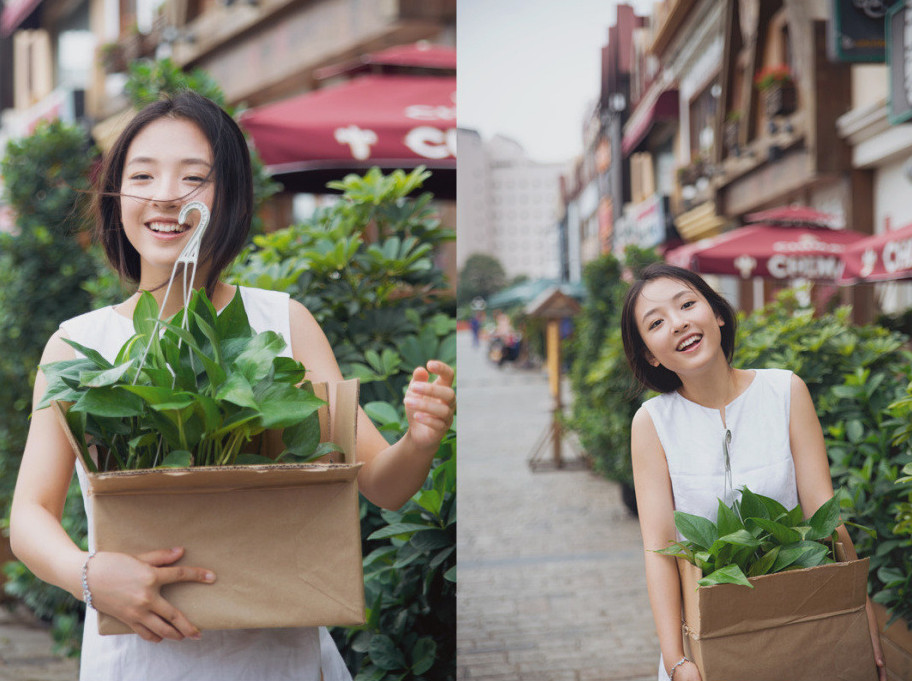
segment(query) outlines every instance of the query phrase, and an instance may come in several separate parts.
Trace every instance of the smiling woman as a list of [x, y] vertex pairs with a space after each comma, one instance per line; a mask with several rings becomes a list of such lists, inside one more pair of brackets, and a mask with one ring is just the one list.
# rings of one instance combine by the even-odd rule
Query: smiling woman
[[[677, 541], [674, 519], [676, 510], [715, 521], [720, 498], [730, 505], [736, 489], [748, 488], [790, 509], [800, 502], [807, 518], [834, 496], [822, 431], [807, 388], [800, 378], [788, 371], [776, 369], [741, 370], [732, 367], [736, 321], [732, 307], [693, 272], [666, 264], [648, 266], [629, 290], [622, 312], [622, 333], [625, 352], [634, 374], [643, 385], [662, 394], [645, 402], [631, 421], [631, 447], [634, 483], [644, 546], [647, 586], [661, 649], [659, 680], [700, 681], [702, 672], [685, 656], [681, 631], [681, 579], [672, 557], [657, 553]], [[880, 642], [870, 600], [866, 607], [879, 678], [885, 678]], [[855, 559], [854, 547], [843, 525], [837, 531], [849, 558]]]
[[[327, 338], [310, 312], [286, 293], [230, 285], [218, 280], [225, 266], [235, 258], [247, 238], [253, 211], [252, 172], [247, 144], [235, 122], [213, 102], [187, 90], [142, 109], [114, 143], [99, 175], [97, 197], [97, 234], [114, 269], [141, 289], [121, 304], [102, 308], [65, 321], [47, 343], [41, 364], [75, 359], [74, 349], [110, 363], [133, 334], [132, 316], [140, 301], [152, 297], [166, 318], [181, 308], [180, 296], [168, 297], [166, 286], [172, 273], [183, 271], [193, 289], [207, 289], [214, 311], [226, 308], [232, 300], [243, 308], [254, 332], [282, 336], [282, 354], [306, 367], [305, 379], [328, 385], [331, 396], [343, 378]], [[263, 681], [292, 678], [308, 681], [348, 681], [351, 677], [327, 633], [314, 627], [265, 630], [251, 629], [202, 632], [160, 592], [163, 586], [178, 582], [213, 583], [218, 577], [205, 566], [177, 564], [193, 547], [164, 547], [138, 555], [95, 549], [95, 536], [89, 538], [89, 552], [76, 546], [63, 529], [59, 520], [76, 461], [60, 423], [41, 401], [49, 382], [40, 370], [35, 381], [32, 419], [12, 506], [10, 538], [14, 552], [38, 577], [86, 601], [88, 607], [81, 662], [81, 678], [103, 681], [155, 678], [236, 681], [250, 678], [250, 668]], [[360, 408], [357, 415], [358, 488], [364, 496], [383, 508], [398, 509], [423, 485], [443, 436], [452, 424], [455, 401], [452, 367], [433, 359], [415, 369], [403, 401], [409, 430], [396, 442], [390, 445]], [[121, 621], [137, 635], [99, 636], [98, 610]], [[209, 210], [211, 219], [204, 232], [180, 216], [192, 203]], [[198, 233], [202, 238], [196, 271], [191, 271], [182, 254]], [[92, 518], [94, 503], [82, 485], [87, 517]], [[238, 562], [257, 559], [238, 551]], [[313, 560], [331, 562], [332, 556], [313, 556]], [[85, 472], [80, 464], [77, 472], [84, 483]]]

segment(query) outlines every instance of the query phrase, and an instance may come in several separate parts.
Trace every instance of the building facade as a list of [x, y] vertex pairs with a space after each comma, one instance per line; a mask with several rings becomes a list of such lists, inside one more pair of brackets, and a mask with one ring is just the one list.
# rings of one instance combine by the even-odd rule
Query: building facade
[[457, 224], [457, 258], [460, 268], [473, 253], [484, 253], [496, 257], [502, 264], [509, 279], [523, 274], [531, 278], [559, 278], [559, 236], [555, 227], [559, 176], [564, 167], [560, 164], [540, 163], [530, 159], [520, 144], [499, 134], [484, 142], [476, 131], [459, 129], [460, 156], [458, 165]]

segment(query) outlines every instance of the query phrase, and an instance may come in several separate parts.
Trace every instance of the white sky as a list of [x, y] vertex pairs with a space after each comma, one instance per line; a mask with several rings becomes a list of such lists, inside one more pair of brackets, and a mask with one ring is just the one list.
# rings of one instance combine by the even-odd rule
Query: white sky
[[[608, 29], [615, 19], [616, 0], [461, 0], [457, 3], [458, 121], [460, 127], [478, 130], [486, 140], [499, 132], [521, 143], [531, 158], [542, 162], [564, 162], [581, 152], [584, 119], [599, 95], [601, 48], [607, 41]], [[654, 0], [627, 0], [641, 16], [649, 14]]]

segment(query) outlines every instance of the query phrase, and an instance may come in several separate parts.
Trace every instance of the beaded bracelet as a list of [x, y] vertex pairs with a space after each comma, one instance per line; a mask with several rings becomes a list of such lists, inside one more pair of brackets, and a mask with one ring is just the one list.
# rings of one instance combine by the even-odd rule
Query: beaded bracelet
[[671, 667], [669, 674], [669, 681], [673, 681], [674, 673], [678, 667], [686, 662], [690, 662], [691, 660], [685, 656]]
[[82, 569], [82, 579], [83, 597], [87, 608], [93, 608], [92, 597], [87, 580], [87, 572], [89, 561], [96, 555], [96, 551], [92, 550], [89, 554], [84, 563]]

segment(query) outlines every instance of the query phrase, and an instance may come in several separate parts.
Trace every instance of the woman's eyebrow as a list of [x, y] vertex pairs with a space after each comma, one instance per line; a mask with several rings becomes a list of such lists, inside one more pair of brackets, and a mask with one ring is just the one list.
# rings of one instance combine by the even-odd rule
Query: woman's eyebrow
[[[692, 292], [688, 289], [682, 289], [671, 298], [672, 303], [673, 302], [684, 296], [685, 296]], [[646, 318], [650, 315], [659, 312], [658, 308], [653, 308], [649, 310], [642, 316], [641, 321], [645, 322]]]
[[[211, 167], [211, 163], [205, 159], [195, 158], [187, 158], [180, 161], [180, 165], [200, 165], [208, 167]], [[154, 158], [142, 156], [143, 157], [135, 157], [130, 159], [126, 164], [128, 166], [134, 164], [153, 164], [158, 161]]]

